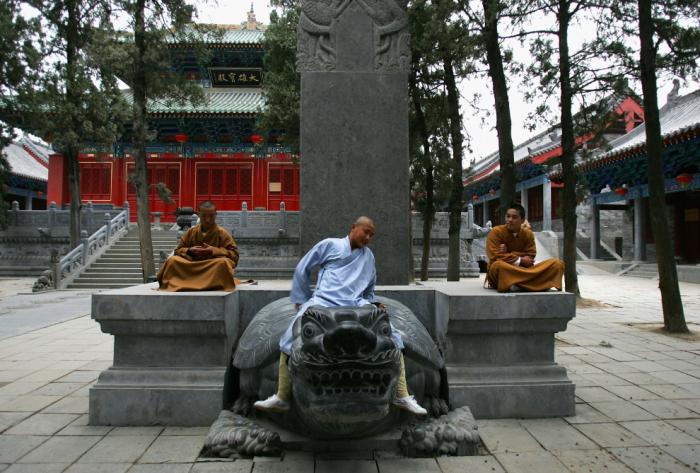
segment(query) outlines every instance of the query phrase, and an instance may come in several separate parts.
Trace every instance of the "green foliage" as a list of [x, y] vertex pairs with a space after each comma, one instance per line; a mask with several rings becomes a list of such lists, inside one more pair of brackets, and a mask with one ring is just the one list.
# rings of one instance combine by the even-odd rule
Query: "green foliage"
[[299, 114], [300, 100], [300, 75], [295, 71], [297, 36], [297, 29], [300, 13], [300, 1], [273, 1], [272, 3], [281, 7], [281, 12], [273, 11], [270, 18], [270, 24], [265, 32], [263, 44], [265, 49], [263, 90], [266, 100], [266, 108], [258, 125], [262, 133], [270, 135], [284, 133], [278, 139], [294, 150], [298, 150], [300, 122]]
[[2, 151], [14, 139], [13, 124], [20, 122], [25, 112], [29, 108], [29, 99], [38, 76], [37, 72], [40, 61], [40, 53], [35, 44], [37, 38], [33, 36], [40, 31], [40, 25], [36, 19], [25, 19], [20, 12], [21, 3], [16, 0], [4, 0], [0, 5], [0, 36], [2, 40], [0, 44], [0, 228], [6, 228], [8, 205], [5, 198], [7, 182], [10, 171], [9, 165]]

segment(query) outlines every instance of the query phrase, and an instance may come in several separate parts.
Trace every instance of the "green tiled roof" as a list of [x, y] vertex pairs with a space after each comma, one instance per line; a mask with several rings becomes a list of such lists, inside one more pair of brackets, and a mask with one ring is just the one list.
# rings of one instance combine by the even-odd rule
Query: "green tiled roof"
[[[204, 31], [193, 33], [192, 37], [204, 42], [206, 44], [254, 45], [261, 45], [264, 35], [264, 31], [256, 29], [247, 29], [240, 26], [232, 25], [222, 25], [212, 27], [219, 30], [210, 32]], [[183, 39], [175, 37], [170, 37], [166, 41], [172, 45], [181, 44]]]
[[[169, 104], [162, 100], [148, 102], [148, 113], [155, 115], [188, 114], [214, 114], [218, 115], [241, 114], [256, 114], [266, 105], [263, 95], [259, 90], [211, 89], [204, 89], [205, 98], [204, 103], [194, 106], [190, 104], [181, 104], [177, 103]], [[128, 102], [132, 104], [132, 94], [130, 90], [125, 90], [124, 94]]]

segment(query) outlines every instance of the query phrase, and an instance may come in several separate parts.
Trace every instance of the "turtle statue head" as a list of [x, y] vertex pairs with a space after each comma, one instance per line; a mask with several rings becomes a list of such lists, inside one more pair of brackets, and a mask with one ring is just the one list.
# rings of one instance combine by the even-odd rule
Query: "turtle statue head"
[[296, 321], [293, 329], [294, 339], [288, 365], [292, 382], [295, 405], [299, 419], [312, 431], [336, 436], [350, 436], [367, 431], [369, 426], [375, 425], [389, 415], [391, 404], [399, 377], [401, 353], [392, 340], [392, 328], [386, 311], [373, 305], [360, 307], [311, 307]]

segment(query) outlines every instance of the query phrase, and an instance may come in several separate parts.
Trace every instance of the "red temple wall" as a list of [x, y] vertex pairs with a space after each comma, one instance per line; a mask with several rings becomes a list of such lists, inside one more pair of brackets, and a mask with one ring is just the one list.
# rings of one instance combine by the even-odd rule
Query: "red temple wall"
[[[292, 162], [289, 154], [278, 154], [266, 159], [256, 159], [247, 154], [240, 153], [228, 155], [205, 154], [193, 159], [184, 159], [174, 154], [150, 154], [148, 165], [150, 186], [162, 181], [171, 192], [172, 203], [165, 203], [159, 196], [157, 191], [152, 187], [149, 194], [150, 212], [163, 212], [162, 221], [170, 222], [175, 220], [174, 210], [178, 207], [196, 207], [201, 201], [212, 200], [219, 210], [241, 210], [244, 201], [250, 210], [279, 210], [281, 202], [285, 202], [286, 210], [299, 210], [299, 165]], [[93, 155], [82, 155], [80, 160], [81, 174], [81, 195], [83, 201], [121, 206], [126, 200], [130, 204], [132, 221], [136, 220], [136, 199], [134, 186], [128, 180], [128, 176], [134, 172], [134, 161], [128, 157], [124, 159], [104, 158]], [[50, 161], [55, 168], [51, 176], [61, 176], [63, 158]], [[49, 178], [49, 200], [51, 200], [51, 189], [60, 187], [55, 179]], [[69, 201], [68, 194], [64, 192], [61, 204]], [[67, 174], [64, 172], [61, 180], [67, 185]]]

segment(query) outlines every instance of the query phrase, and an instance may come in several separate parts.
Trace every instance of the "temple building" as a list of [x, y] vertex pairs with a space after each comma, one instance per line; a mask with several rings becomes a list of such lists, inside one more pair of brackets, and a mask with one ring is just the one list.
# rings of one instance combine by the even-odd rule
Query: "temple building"
[[[551, 175], [556, 172], [556, 166], [562, 154], [560, 126], [555, 126], [516, 146], [514, 150], [514, 158], [517, 183], [515, 190], [519, 192], [518, 201], [526, 208], [528, 219], [536, 231], [548, 230], [561, 231], [563, 227], [560, 214], [561, 184], [551, 179]], [[502, 219], [498, 214], [498, 204], [500, 197], [500, 171], [499, 154], [497, 150], [478, 162], [464, 181], [466, 199], [474, 204], [475, 222], [482, 225], [490, 221], [494, 224], [500, 224]], [[638, 100], [630, 95], [622, 98], [613, 98], [608, 109], [612, 111], [612, 119], [601, 134], [586, 134], [576, 137], [576, 144], [590, 150], [594, 146], [600, 146], [630, 131], [643, 122], [643, 110]]]
[[[645, 128], [643, 122], [643, 109], [634, 97], [626, 97], [614, 106], [614, 117], [603, 134], [604, 141], [590, 142], [591, 135], [578, 136], [576, 140], [580, 147], [576, 157], [578, 177], [577, 192], [580, 196], [577, 243], [580, 258], [594, 260], [605, 259], [636, 262], [655, 261], [654, 239], [648, 215], [647, 161]], [[659, 113], [664, 146], [663, 164], [668, 222], [674, 239], [675, 255], [679, 263], [697, 264], [700, 260], [700, 132], [700, 90], [678, 97], [676, 87]], [[556, 160], [561, 154], [559, 129], [555, 127], [526, 141], [515, 149], [518, 199], [527, 210], [533, 229], [560, 238], [563, 227], [560, 208], [561, 192], [561, 169]], [[465, 179], [465, 199], [475, 204], [475, 222], [482, 224], [489, 220], [496, 224], [501, 222], [497, 210], [500, 193], [500, 176], [497, 152], [476, 165], [473, 172]], [[556, 243], [552, 249], [557, 252]]]
[[[601, 229], [601, 211], [625, 213], [632, 242], [631, 251], [623, 251], [622, 257], [636, 261], [655, 261], [653, 232], [648, 217], [648, 200], [646, 139], [644, 124], [610, 143], [610, 148], [578, 166], [582, 181], [590, 193], [589, 229], [591, 258], [598, 259], [605, 244], [605, 236]], [[679, 264], [700, 264], [700, 177], [700, 89], [684, 96], [677, 96], [674, 90], [669, 96], [666, 105], [660, 109], [660, 121], [663, 140], [663, 166], [668, 222], [674, 242], [675, 256]]]
[[12, 142], [1, 151], [6, 158], [10, 168], [10, 173], [6, 183], [5, 198], [8, 203], [17, 202], [20, 210], [44, 210], [47, 206], [47, 186], [49, 159], [52, 150], [43, 144], [26, 136]]
[[[239, 25], [217, 25], [218, 34], [203, 34], [203, 39], [212, 56], [205, 68], [200, 65], [191, 45], [171, 41], [168, 46], [175, 60], [176, 70], [188, 79], [200, 83], [206, 100], [200, 105], [176, 105], [153, 101], [148, 104], [149, 126], [154, 130], [156, 138], [147, 145], [149, 176], [151, 185], [150, 208], [151, 212], [162, 212], [162, 221], [174, 221], [177, 207], [195, 207], [203, 200], [212, 200], [220, 210], [241, 210], [244, 202], [249, 210], [278, 210], [283, 201], [287, 210], [299, 210], [299, 173], [298, 156], [293, 156], [290, 149], [279, 143], [279, 134], [261, 135], [256, 132], [256, 122], [266, 104], [261, 89], [263, 78], [263, 38], [265, 26], [258, 22], [251, 7], [247, 21]], [[135, 190], [128, 177], [134, 172], [134, 161], [127, 131], [124, 138], [108, 149], [98, 146], [85, 146], [80, 154], [81, 198], [83, 202], [121, 206], [128, 200], [132, 209], [136, 208]], [[52, 155], [50, 161], [48, 199], [61, 206], [69, 202], [67, 164], [62, 155]], [[169, 202], [164, 201], [158, 187], [170, 190]], [[130, 101], [130, 91], [126, 90], [126, 98]], [[137, 212], [130, 212], [134, 219]]]

